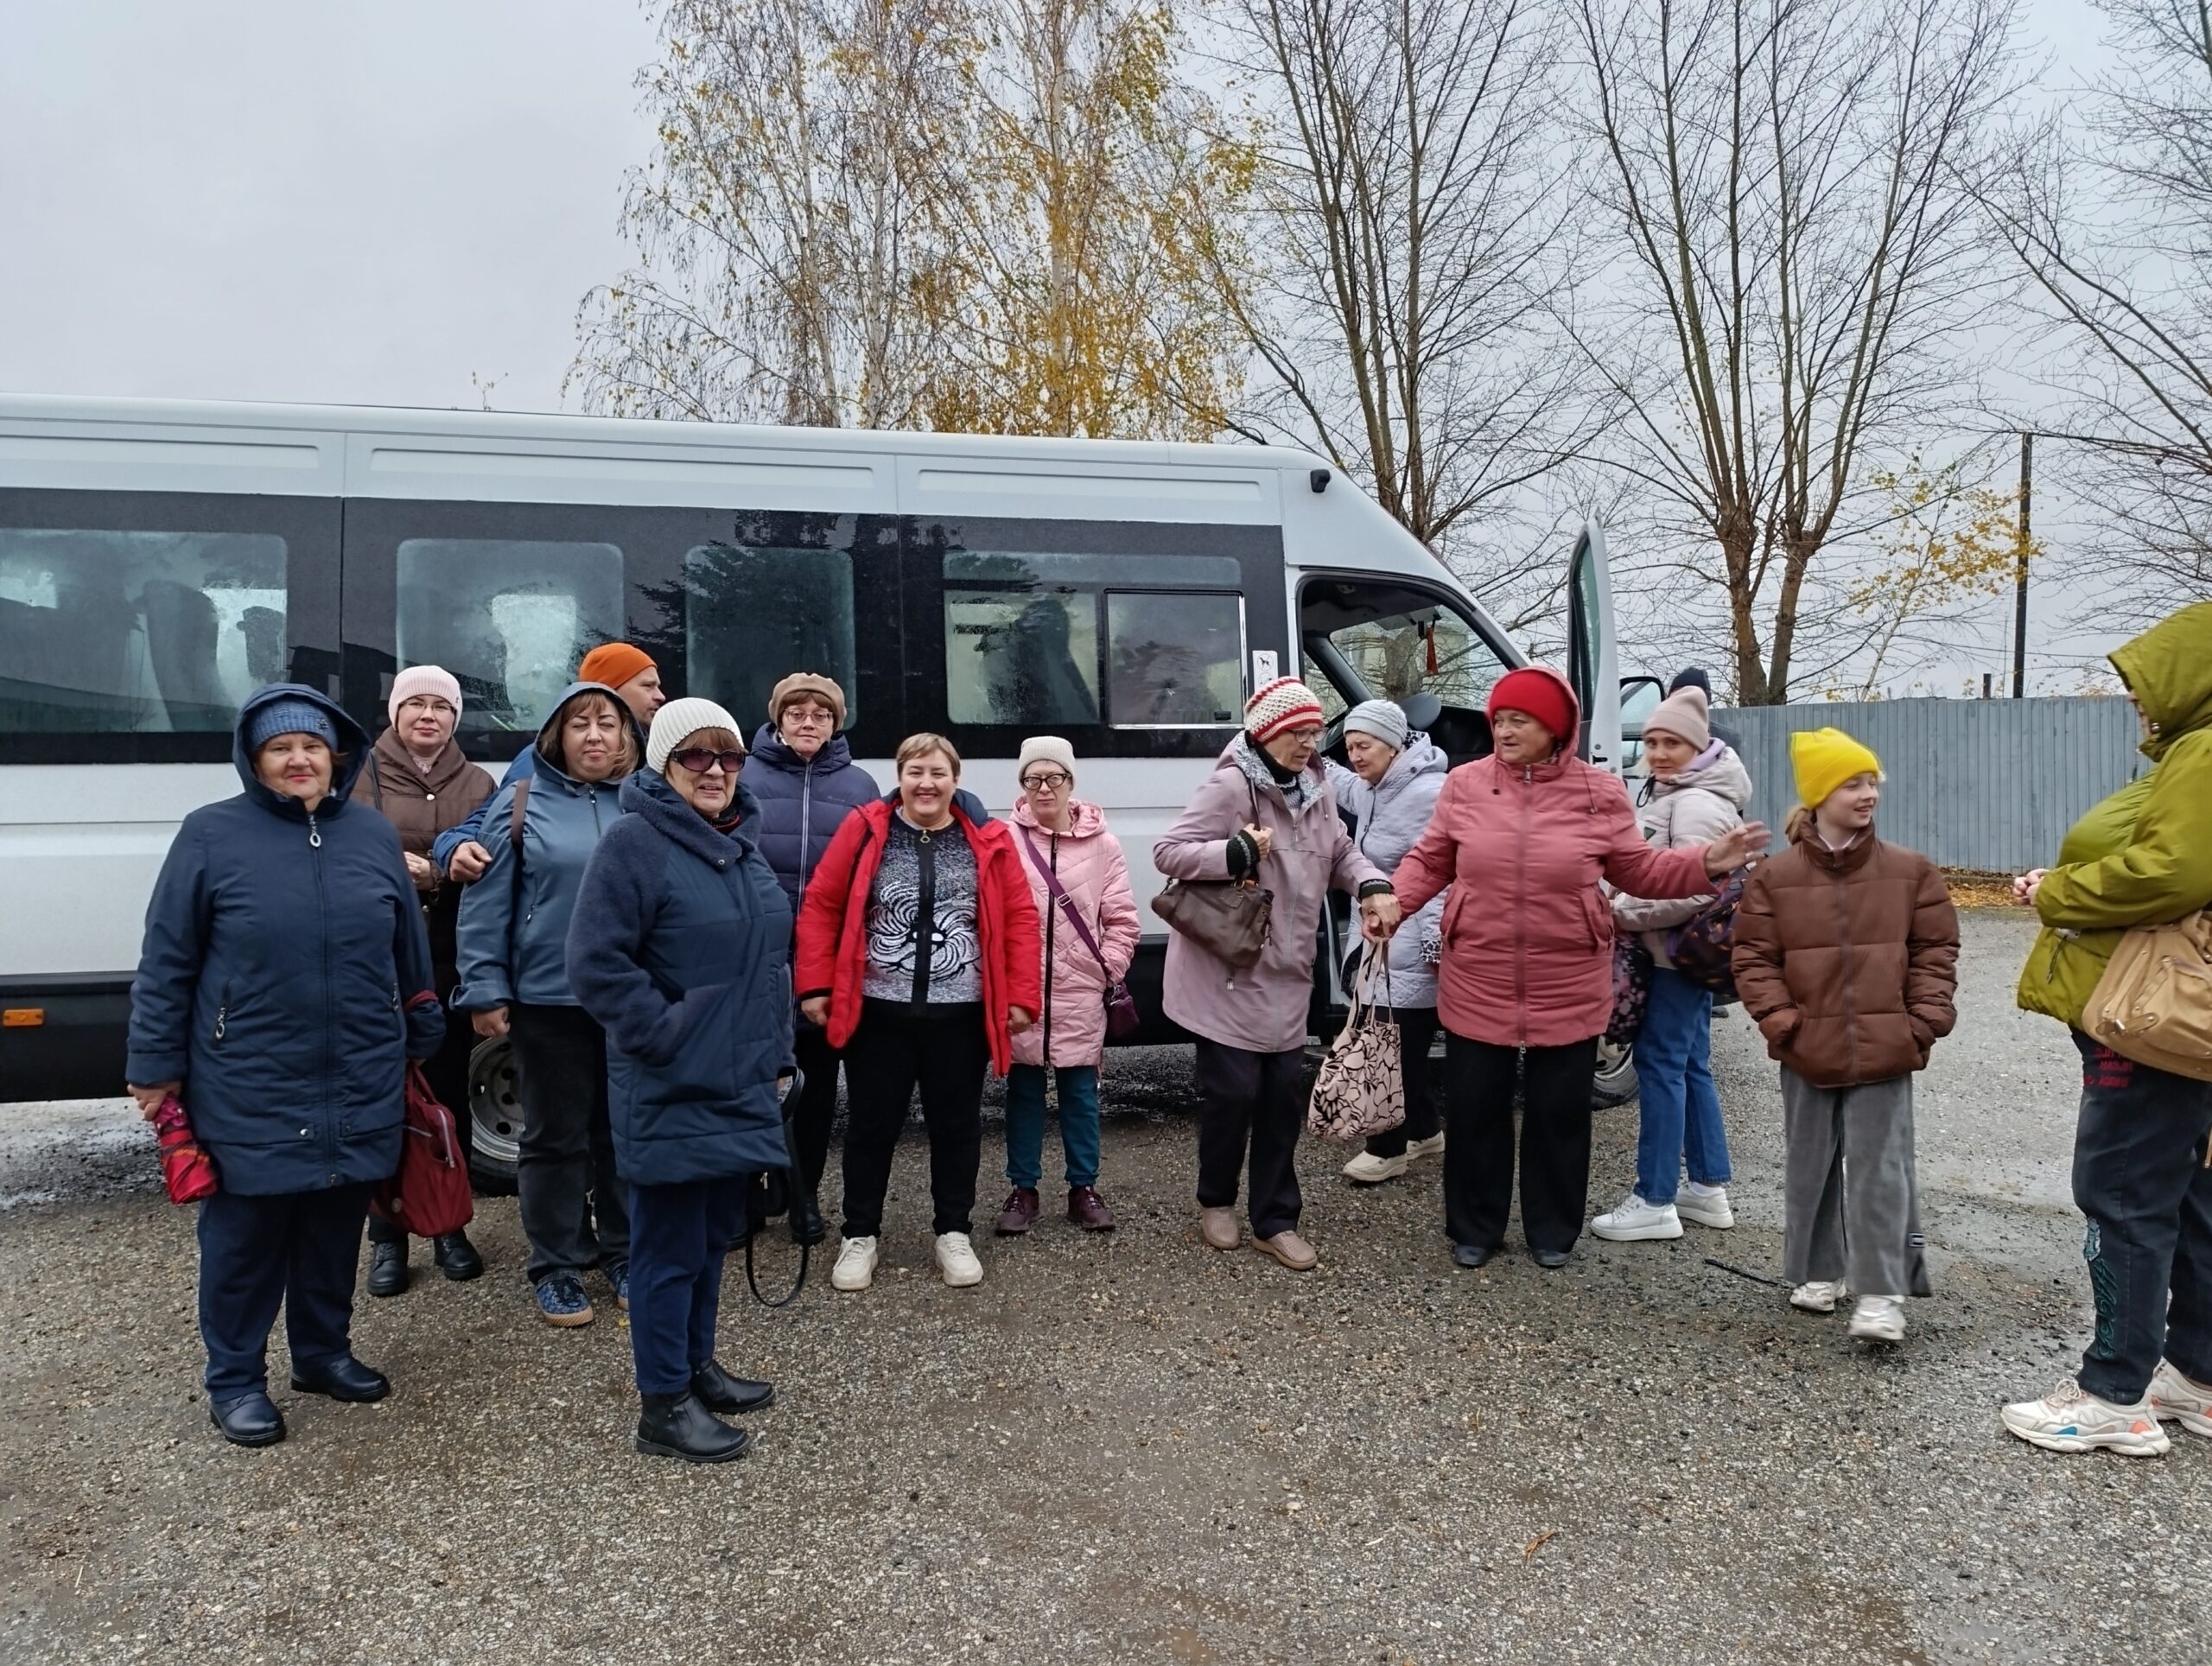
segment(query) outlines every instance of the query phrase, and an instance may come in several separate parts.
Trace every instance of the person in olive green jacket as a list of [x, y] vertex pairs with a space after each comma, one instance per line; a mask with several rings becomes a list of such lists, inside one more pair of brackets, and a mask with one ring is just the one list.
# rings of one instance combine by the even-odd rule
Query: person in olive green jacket
[[2133, 1062], [2093, 1041], [2084, 1030], [2085, 1008], [2126, 930], [2184, 919], [2212, 905], [2212, 601], [2185, 607], [2110, 656], [2142, 720], [2152, 770], [2094, 807], [2064, 837], [2057, 865], [2017, 879], [2015, 896], [2036, 908], [2044, 925], [2020, 978], [2018, 1005], [2068, 1023], [2085, 1065], [2073, 1171], [2074, 1199], [2087, 1218], [2085, 1249], [2096, 1311], [2095, 1332], [2077, 1372], [2044, 1397], [2005, 1407], [2005, 1428], [2029, 1442], [2063, 1452], [2108, 1448], [2131, 1456], [2159, 1456], [2171, 1447], [2162, 1419], [2212, 1438], [2212, 1173], [2204, 1164], [2212, 1130], [2212, 1084]]

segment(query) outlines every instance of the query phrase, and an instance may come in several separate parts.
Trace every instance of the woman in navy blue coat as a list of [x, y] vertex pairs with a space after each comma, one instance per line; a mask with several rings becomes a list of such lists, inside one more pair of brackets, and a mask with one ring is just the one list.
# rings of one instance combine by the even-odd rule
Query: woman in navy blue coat
[[152, 894], [132, 1000], [126, 1078], [144, 1116], [175, 1093], [216, 1167], [220, 1190], [200, 1205], [199, 1308], [212, 1419], [230, 1440], [255, 1447], [282, 1440], [284, 1422], [266, 1393], [265, 1345], [281, 1300], [286, 1313], [293, 1389], [359, 1402], [383, 1398], [389, 1380], [353, 1358], [349, 1333], [358, 1248], [371, 1192], [399, 1165], [406, 1059], [431, 1058], [444, 1033], [421, 911], [392, 823], [347, 795], [367, 756], [367, 735], [334, 703], [306, 686], [277, 684], [255, 691], [238, 712], [232, 757], [245, 791], [184, 817]]
[[773, 1397], [770, 1385], [729, 1376], [714, 1358], [723, 1254], [741, 1226], [750, 1175], [785, 1163], [780, 1103], [792, 1071], [791, 907], [754, 840], [759, 805], [737, 780], [746, 755], [733, 718], [712, 701], [683, 698], [656, 713], [646, 751], [647, 767], [624, 780], [620, 801], [626, 814], [601, 839], [584, 875], [566, 941], [569, 985], [607, 1037], [610, 1115], [618, 1173], [627, 1185], [630, 1206], [630, 1326], [642, 1411], [635, 1440], [639, 1452], [711, 1463], [741, 1456], [747, 1437], [713, 1415], [764, 1408]]

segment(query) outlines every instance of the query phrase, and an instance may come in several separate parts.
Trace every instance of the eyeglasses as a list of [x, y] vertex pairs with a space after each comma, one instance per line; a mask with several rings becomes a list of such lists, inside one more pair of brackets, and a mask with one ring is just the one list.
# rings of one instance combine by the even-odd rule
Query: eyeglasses
[[715, 764], [719, 763], [726, 773], [732, 776], [738, 774], [747, 754], [743, 750], [716, 750], [705, 747], [690, 747], [671, 754], [672, 760], [688, 771], [696, 774], [705, 774]]
[[785, 725], [802, 725], [806, 727], [835, 726], [835, 714], [829, 710], [818, 708], [795, 707], [786, 708], [780, 722]]
[[1033, 774], [1023, 779], [1021, 784], [1026, 791], [1058, 792], [1071, 785], [1073, 778], [1064, 773], [1053, 772]]

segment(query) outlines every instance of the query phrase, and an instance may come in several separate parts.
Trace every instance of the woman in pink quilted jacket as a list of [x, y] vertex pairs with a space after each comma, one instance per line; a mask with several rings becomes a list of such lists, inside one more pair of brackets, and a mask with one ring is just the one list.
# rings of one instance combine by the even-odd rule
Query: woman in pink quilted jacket
[[1614, 919], [1599, 881], [1643, 899], [1700, 895], [1767, 842], [1764, 826], [1749, 823], [1705, 845], [1662, 850], [1644, 843], [1622, 781], [1575, 757], [1580, 707], [1565, 677], [1548, 667], [1524, 667], [1502, 677], [1489, 697], [1494, 754], [1452, 771], [1428, 829], [1392, 874], [1402, 908], [1412, 912], [1449, 884], [1439, 979], [1439, 1014], [1446, 1033], [1446, 1218], [1458, 1265], [1480, 1268], [1503, 1243], [1513, 1191], [1516, 1088], [1522, 1093], [1521, 1198], [1524, 1237], [1540, 1266], [1561, 1267], [1581, 1231], [1587, 1191], [1596, 1044], [1611, 1015]]
[[1015, 1037], [1007, 1092], [1007, 1177], [1013, 1187], [995, 1226], [1000, 1235], [1026, 1234], [1038, 1217], [1049, 1075], [1057, 1094], [1068, 1189], [1067, 1218], [1084, 1230], [1110, 1230], [1115, 1218], [1096, 1187], [1101, 1156], [1099, 1071], [1106, 1039], [1106, 995], [1126, 976], [1140, 936], [1140, 921], [1122, 851], [1098, 805], [1074, 798], [1075, 760], [1071, 743], [1058, 736], [1036, 736], [1023, 742], [1016, 769], [1023, 796], [1014, 807], [1014, 843], [1043, 926], [1043, 1004], [1036, 1024]]

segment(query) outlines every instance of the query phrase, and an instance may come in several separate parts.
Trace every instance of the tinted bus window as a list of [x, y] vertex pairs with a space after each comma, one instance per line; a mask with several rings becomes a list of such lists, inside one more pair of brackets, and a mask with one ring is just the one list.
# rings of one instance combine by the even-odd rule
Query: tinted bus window
[[624, 555], [618, 546], [607, 543], [494, 539], [411, 538], [399, 542], [397, 555], [397, 654], [398, 665], [438, 664], [455, 675], [463, 690], [462, 734], [531, 728], [552, 706], [588, 649], [625, 636]]
[[257, 684], [284, 677], [287, 649], [287, 543], [275, 534], [0, 527], [0, 733], [215, 733], [231, 728], [239, 703]]
[[1098, 604], [1095, 594], [1037, 582], [1038, 556], [961, 554], [946, 556], [944, 626], [948, 715], [952, 723], [1065, 727], [1098, 722]]
[[748, 725], [766, 718], [769, 696], [777, 681], [798, 670], [823, 673], [837, 683], [847, 696], [847, 728], [857, 721], [860, 680], [856, 672], [853, 559], [845, 550], [746, 546], [720, 543], [690, 549], [684, 557], [686, 691], [715, 700]]
[[1108, 722], [1116, 728], [1209, 727], [1232, 726], [1240, 721], [1243, 691], [1243, 633], [1242, 601], [1237, 595], [1115, 593], [1107, 597], [1110, 684]]

